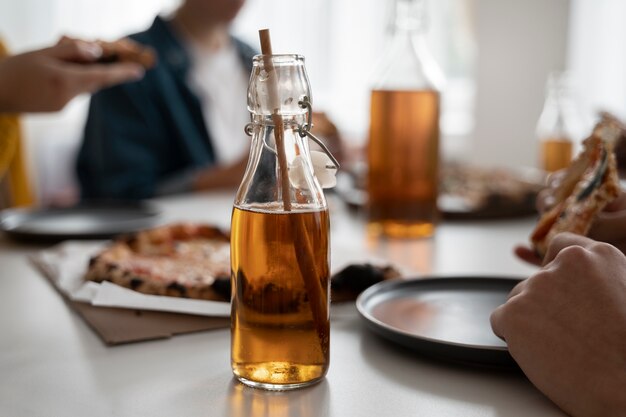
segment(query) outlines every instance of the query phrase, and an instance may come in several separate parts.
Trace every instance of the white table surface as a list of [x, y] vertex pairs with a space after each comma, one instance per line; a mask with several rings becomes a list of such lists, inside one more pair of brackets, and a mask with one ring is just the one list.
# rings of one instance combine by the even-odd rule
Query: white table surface
[[[14, 243], [0, 236], [0, 416], [265, 416], [280, 417], [309, 416], [374, 416], [381, 417], [420, 416], [563, 416], [562, 412], [533, 387], [521, 373], [478, 369], [434, 361], [394, 345], [370, 333], [352, 305], [334, 306], [331, 312], [331, 364], [326, 380], [310, 388], [284, 393], [267, 392], [242, 386], [233, 379], [229, 363], [229, 330], [219, 330], [177, 336], [170, 339], [108, 347], [98, 337], [29, 264], [25, 255], [45, 247]], [[361, 217], [347, 212], [341, 202], [330, 198], [333, 271], [353, 262], [386, 259], [415, 275], [461, 275], [528, 276], [534, 269], [519, 262], [512, 254], [512, 245], [525, 241], [532, 226], [532, 219], [505, 221], [441, 223], [433, 239], [411, 241], [379, 242], [366, 240]], [[228, 227], [232, 198], [229, 193], [171, 198], [157, 201], [164, 211], [164, 220], [202, 220]]]

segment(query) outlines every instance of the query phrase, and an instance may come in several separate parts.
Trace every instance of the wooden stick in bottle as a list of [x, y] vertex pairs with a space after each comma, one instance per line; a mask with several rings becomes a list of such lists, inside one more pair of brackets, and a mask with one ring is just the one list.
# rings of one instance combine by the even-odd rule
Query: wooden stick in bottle
[[[318, 276], [318, 271], [305, 227], [298, 216], [290, 216], [294, 241], [294, 247], [299, 270], [304, 282], [311, 308], [312, 314], [320, 341], [323, 354], [326, 345], [322, 339], [328, 332], [326, 324], [328, 320], [328, 314], [326, 298]], [[292, 208], [290, 196], [290, 184], [288, 174], [287, 160], [284, 145], [284, 122], [280, 110], [280, 104], [277, 75], [272, 62], [272, 49], [269, 29], [261, 29], [259, 34], [265, 69], [269, 78], [269, 86], [268, 91], [274, 125], [274, 133], [279, 166], [282, 199], [285, 212], [289, 212]]]
[[280, 113], [280, 103], [278, 91], [276, 72], [273, 65], [272, 56], [272, 49], [269, 29], [263, 29], [259, 31], [262, 55], [263, 53], [264, 66], [269, 78], [269, 88], [268, 90], [270, 105], [272, 109], [272, 119], [274, 123], [274, 132], [278, 157], [283, 204], [285, 211], [291, 211], [290, 187], [287, 162], [284, 146], [284, 124], [282, 116]]

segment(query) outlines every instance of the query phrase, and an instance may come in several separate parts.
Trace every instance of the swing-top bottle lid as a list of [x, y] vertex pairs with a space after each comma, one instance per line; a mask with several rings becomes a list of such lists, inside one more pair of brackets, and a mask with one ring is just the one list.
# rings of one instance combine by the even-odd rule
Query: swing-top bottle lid
[[248, 91], [248, 110], [255, 115], [269, 116], [277, 111], [284, 117], [304, 115], [306, 110], [299, 106], [298, 102], [304, 96], [311, 97], [311, 90], [303, 56], [295, 54], [282, 54], [280, 55], [256, 55], [253, 59], [253, 66]]

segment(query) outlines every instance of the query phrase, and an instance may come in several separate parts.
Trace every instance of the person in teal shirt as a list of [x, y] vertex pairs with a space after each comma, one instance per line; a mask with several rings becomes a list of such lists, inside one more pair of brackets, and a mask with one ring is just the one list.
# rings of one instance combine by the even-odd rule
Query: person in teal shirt
[[[220, 0], [186, 0], [170, 21], [157, 16], [148, 30], [129, 36], [135, 41], [153, 48], [157, 54], [158, 64], [146, 73], [142, 80], [124, 84], [100, 91], [92, 97], [82, 143], [77, 159], [77, 172], [83, 200], [134, 200], [169, 194], [236, 185], [240, 182], [245, 166], [247, 153], [240, 152], [224, 162], [222, 155], [228, 154], [231, 139], [242, 134], [247, 115], [245, 92], [255, 50], [228, 34], [228, 25], [236, 15], [244, 1]], [[223, 111], [219, 103], [232, 101], [234, 96], [237, 101], [235, 107], [234, 128], [227, 127], [224, 121], [229, 115], [210, 118], [210, 112]], [[216, 74], [220, 79], [211, 84], [202, 82]], [[205, 68], [216, 73], [204, 75], [200, 71]], [[212, 90], [221, 90], [221, 96], [212, 96]], [[238, 83], [231, 88], [228, 83], [236, 78]], [[222, 51], [232, 51], [230, 60]], [[238, 146], [249, 148], [249, 143]]]

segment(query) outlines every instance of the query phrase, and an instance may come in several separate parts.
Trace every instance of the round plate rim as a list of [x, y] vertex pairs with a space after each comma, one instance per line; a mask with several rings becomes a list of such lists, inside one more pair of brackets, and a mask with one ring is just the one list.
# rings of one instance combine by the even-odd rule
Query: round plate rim
[[[48, 239], [92, 237], [108, 237], [119, 234], [138, 230], [147, 226], [158, 218], [161, 214], [160, 210], [154, 205], [143, 202], [131, 203], [108, 203], [98, 204], [92, 203], [84, 204], [68, 207], [34, 208], [30, 207], [24, 208], [11, 208], [0, 211], [0, 230], [9, 236], [28, 239], [35, 238]], [[133, 211], [139, 214], [142, 214], [141, 218], [129, 220], [120, 221], [119, 224], [123, 222], [136, 222], [138, 227], [120, 229], [116, 228], [106, 230], [102, 228], [96, 228], [84, 231], [63, 233], [58, 231], [36, 230], [29, 230], [20, 227], [23, 222], [23, 218], [35, 216], [42, 216], [58, 214], [87, 213], [90, 211], [98, 211], [102, 212], [107, 210], [114, 211]], [[8, 227], [9, 220], [15, 216], [18, 216], [18, 225], [14, 227]]]
[[391, 326], [373, 317], [365, 306], [366, 302], [374, 296], [406, 286], [425, 286], [431, 284], [453, 285], [461, 283], [470, 285], [479, 283], [482, 285], [486, 284], [505, 283], [513, 286], [525, 279], [518, 276], [461, 275], [443, 276], [430, 276], [398, 279], [380, 282], [368, 288], [357, 297], [356, 304], [357, 310], [363, 319], [371, 326], [378, 328], [380, 334], [387, 339], [399, 344], [407, 345], [396, 340], [387, 333], [393, 334], [404, 338], [435, 345], [439, 345], [477, 352], [492, 352], [500, 354], [508, 354], [508, 349], [504, 346], [500, 347], [459, 343], [440, 340], [417, 335]]

